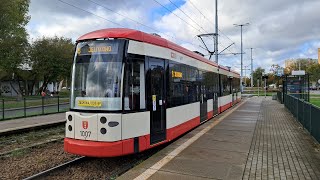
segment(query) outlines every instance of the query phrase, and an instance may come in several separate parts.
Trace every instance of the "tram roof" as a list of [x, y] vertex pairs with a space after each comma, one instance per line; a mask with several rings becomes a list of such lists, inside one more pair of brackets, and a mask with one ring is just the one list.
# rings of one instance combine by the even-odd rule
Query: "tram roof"
[[[180, 46], [174, 43], [163, 38], [136, 30], [125, 28], [107, 28], [109, 29], [104, 29], [93, 31], [83, 35], [77, 39], [77, 42], [85, 40], [93, 39], [108, 38], [122, 38], [134, 40], [143, 42], [163, 47], [173, 50], [206, 63], [220, 68], [229, 71], [228, 68], [217, 64], [214, 62], [210, 61], [202, 56], [198, 54]], [[232, 72], [239, 75], [240, 74], [236, 72], [231, 70], [231, 72]]]

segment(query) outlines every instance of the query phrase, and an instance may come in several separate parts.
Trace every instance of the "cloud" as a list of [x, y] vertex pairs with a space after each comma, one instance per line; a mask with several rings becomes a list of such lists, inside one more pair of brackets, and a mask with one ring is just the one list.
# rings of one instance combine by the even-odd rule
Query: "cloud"
[[[196, 35], [210, 32], [214, 32], [214, 1], [210, 0], [170, 0], [179, 5], [180, 10], [168, 1], [157, 1], [173, 12], [169, 12], [155, 1], [125, 0], [112, 1], [96, 0], [61, 0], [92, 13], [85, 12], [56, 0], [47, 1], [41, 0], [31, 0], [30, 10], [31, 20], [28, 26], [28, 30], [31, 38], [35, 38], [39, 36], [51, 36], [56, 35], [70, 37], [74, 39], [87, 32], [103, 28], [123, 26], [126, 27], [136, 29], [150, 33], [155, 32], [166, 38], [191, 50], [197, 50], [205, 54], [209, 54], [198, 46], [202, 44], [196, 37]], [[234, 42], [236, 42], [219, 57], [219, 62], [223, 65], [231, 66], [238, 71], [240, 68], [240, 55], [234, 55], [231, 53], [240, 53], [240, 28], [233, 25], [250, 22], [250, 25], [243, 28], [243, 45], [245, 54], [243, 56], [243, 64], [246, 65], [250, 64], [250, 47], [254, 48], [253, 53], [254, 67], [262, 66], [268, 70], [272, 64], [278, 64], [283, 65], [285, 60], [291, 58], [317, 58], [317, 49], [320, 45], [320, 30], [318, 10], [320, 6], [320, 0], [271, 0], [267, 1], [245, 0], [225, 0], [218, 1], [219, 27], [219, 45], [218, 47], [220, 51]], [[147, 26], [144, 26], [127, 18], [118, 15], [118, 13], [124, 15], [140, 22]], [[213, 39], [207, 39], [206, 42], [213, 51]], [[108, 11], [106, 8], [111, 8], [114, 12]], [[116, 24], [111, 23], [106, 20], [114, 21]], [[106, 6], [104, 8], [94, 3]], [[100, 18], [92, 14], [100, 16]], [[184, 14], [185, 12], [189, 17]]]

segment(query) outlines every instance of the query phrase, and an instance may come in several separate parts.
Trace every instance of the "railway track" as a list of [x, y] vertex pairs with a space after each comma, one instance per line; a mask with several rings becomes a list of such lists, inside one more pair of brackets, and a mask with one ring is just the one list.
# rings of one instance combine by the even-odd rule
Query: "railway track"
[[60, 164], [54, 167], [51, 167], [45, 170], [42, 169], [41, 172], [31, 175], [29, 173], [28, 177], [24, 176], [23, 179], [27, 180], [42, 179], [114, 179], [132, 168], [136, 166], [159, 151], [166, 146], [162, 146], [142, 153], [120, 157], [104, 158], [99, 158], [83, 157], [85, 156], [75, 158], [71, 160]]
[[86, 161], [86, 157], [82, 156], [83, 157], [79, 157], [70, 161], [64, 163], [51, 168], [38, 173], [24, 179], [25, 180], [30, 180], [43, 178], [47, 176], [52, 173], [62, 169], [68, 166], [76, 164], [84, 161], [85, 159]]
[[19, 151], [27, 149], [34, 148], [38, 146], [44, 145], [50, 143], [61, 141], [65, 138], [63, 137], [55, 139], [54, 139], [43, 142], [37, 143], [27, 146], [26, 146], [22, 148], [18, 148], [8, 151], [2, 152], [0, 153], [0, 157], [3, 156], [10, 154], [16, 151]]
[[22, 133], [24, 132], [13, 133], [10, 135], [4, 136], [0, 136], [0, 156], [4, 156], [11, 153], [23, 150], [30, 149], [41, 146], [42, 145], [55, 142], [62, 141], [64, 137], [64, 125], [57, 125], [54, 127], [46, 127], [41, 129], [28, 132], [29, 131]]

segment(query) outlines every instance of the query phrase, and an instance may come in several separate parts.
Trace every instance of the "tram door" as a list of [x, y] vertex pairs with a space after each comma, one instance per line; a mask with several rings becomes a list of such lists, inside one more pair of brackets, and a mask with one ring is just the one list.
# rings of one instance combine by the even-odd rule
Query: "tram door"
[[148, 108], [150, 111], [150, 143], [153, 144], [160, 142], [166, 139], [166, 123], [165, 92], [165, 70], [164, 61], [159, 59], [149, 58], [148, 68], [147, 75], [147, 100]]
[[213, 115], [217, 115], [218, 113], [218, 93], [214, 93], [213, 98]]
[[200, 87], [200, 122], [202, 122], [208, 119], [207, 116], [207, 104], [206, 89], [205, 85], [201, 84]]

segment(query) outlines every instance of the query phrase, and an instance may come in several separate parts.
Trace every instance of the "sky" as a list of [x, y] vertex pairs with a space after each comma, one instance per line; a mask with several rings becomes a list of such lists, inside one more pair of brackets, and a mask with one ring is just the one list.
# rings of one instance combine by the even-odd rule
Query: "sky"
[[[64, 36], [75, 40], [83, 34], [100, 29], [115, 27], [131, 28], [150, 33], [156, 33], [167, 39], [192, 51], [196, 50], [208, 56], [197, 34], [215, 33], [215, 1], [211, 0], [150, 0], [146, 1], [136, 0], [49, 0], [32, 0], [29, 9], [30, 21], [27, 28], [31, 42], [41, 37]], [[250, 23], [243, 27], [243, 67], [249, 70], [251, 61], [251, 49], [252, 47], [253, 70], [260, 66], [268, 72], [272, 64], [278, 64], [284, 67], [284, 61], [288, 59], [305, 58], [318, 58], [317, 52], [320, 47], [320, 17], [318, 12], [320, 8], [320, 0], [315, 0], [222, 0], [218, 0], [218, 37], [219, 43], [218, 48], [219, 52], [230, 45], [232, 46], [219, 55], [219, 64], [230, 67], [240, 73], [241, 55], [240, 28], [233, 25]], [[213, 50], [213, 38], [208, 37], [204, 39], [211, 52]], [[216, 58], [212, 57], [212, 62]], [[247, 75], [251, 72], [247, 71]]]

